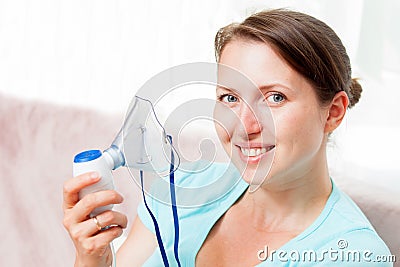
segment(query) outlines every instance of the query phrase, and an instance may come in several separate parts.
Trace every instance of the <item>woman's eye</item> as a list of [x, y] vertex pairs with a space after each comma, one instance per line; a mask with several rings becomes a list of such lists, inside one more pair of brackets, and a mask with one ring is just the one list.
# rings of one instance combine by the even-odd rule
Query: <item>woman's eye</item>
[[232, 95], [228, 94], [226, 95], [222, 95], [220, 98], [221, 101], [224, 102], [237, 102], [238, 100], [238, 98]]
[[275, 93], [271, 94], [271, 95], [267, 97], [267, 101], [272, 103], [277, 104], [282, 102], [286, 99], [282, 94], [276, 93]]

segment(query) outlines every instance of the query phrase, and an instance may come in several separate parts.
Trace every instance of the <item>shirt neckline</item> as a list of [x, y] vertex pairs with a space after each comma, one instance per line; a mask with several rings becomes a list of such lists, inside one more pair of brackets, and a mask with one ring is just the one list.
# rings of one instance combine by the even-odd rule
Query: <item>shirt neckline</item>
[[[217, 213], [216, 218], [213, 223], [204, 230], [199, 232], [196, 236], [196, 241], [200, 242], [192, 242], [192, 246], [190, 249], [196, 252], [189, 255], [191, 256], [182, 261], [191, 266], [195, 266], [196, 259], [199, 252], [211, 230], [218, 221], [231, 207], [244, 192], [248, 189], [248, 184], [242, 181], [238, 184], [238, 188], [239, 189], [235, 190], [235, 194], [231, 194], [227, 201], [226, 206], [225, 204], [226, 209], [222, 209]], [[332, 210], [339, 197], [338, 189], [332, 179], [330, 178], [332, 189], [323, 209], [314, 222], [298, 235], [287, 242], [276, 250], [285, 250], [289, 247], [294, 243], [303, 239], [307, 237], [315, 231], [326, 219]], [[256, 266], [262, 266], [266, 262], [268, 262], [268, 257], [267, 259]]]

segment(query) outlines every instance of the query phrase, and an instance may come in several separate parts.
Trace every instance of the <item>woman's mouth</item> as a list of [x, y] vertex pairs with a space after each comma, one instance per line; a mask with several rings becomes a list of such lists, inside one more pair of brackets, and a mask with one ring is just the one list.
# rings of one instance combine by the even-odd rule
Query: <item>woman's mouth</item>
[[275, 148], [275, 145], [269, 145], [267, 146], [245, 146], [247, 147], [241, 146], [236, 146], [239, 148], [240, 152], [240, 156], [242, 160], [248, 163], [257, 163], [264, 156], [270, 151]]
[[267, 149], [265, 148], [253, 148], [249, 149], [243, 148], [241, 146], [241, 150], [242, 154], [249, 157], [250, 156], [258, 156], [258, 155], [266, 153]]

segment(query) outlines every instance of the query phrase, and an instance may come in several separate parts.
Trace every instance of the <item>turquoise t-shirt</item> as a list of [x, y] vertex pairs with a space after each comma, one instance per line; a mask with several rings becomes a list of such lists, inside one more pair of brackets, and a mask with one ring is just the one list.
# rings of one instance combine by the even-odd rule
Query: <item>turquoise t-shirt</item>
[[[258, 255], [260, 262], [259, 266], [393, 266], [391, 262], [382, 262], [386, 256], [390, 256], [390, 251], [371, 225], [368, 220], [354, 202], [345, 194], [336, 187], [332, 181], [333, 189], [322, 212], [312, 224], [300, 234], [285, 244], [279, 249], [265, 259], [265, 252], [268, 248], [260, 248]], [[201, 172], [193, 173], [176, 171], [175, 176], [175, 184], [179, 187], [189, 187], [198, 188], [204, 185], [215, 185], [215, 179], [229, 178], [233, 183], [223, 183], [226, 194], [209, 194], [214, 201], [209, 201], [204, 205], [198, 205], [195, 200], [204, 196], [195, 195], [195, 191], [190, 192], [196, 207], [178, 207], [178, 212], [180, 232], [179, 247], [179, 258], [182, 266], [195, 266], [195, 258], [212, 227], [218, 220], [236, 201], [244, 192], [248, 188], [248, 184], [243, 181], [236, 170], [228, 169], [226, 164], [218, 163], [213, 163], [210, 167]], [[174, 227], [171, 206], [146, 195], [146, 200], [158, 222], [163, 242], [170, 266], [177, 266], [174, 256]], [[138, 215], [144, 225], [154, 233], [154, 225], [142, 201], [138, 208]], [[143, 266], [164, 266], [158, 247]], [[153, 184], [151, 192], [157, 196], [166, 195], [168, 192], [157, 192], [157, 186]], [[180, 197], [178, 189], [177, 200]], [[203, 194], [208, 191], [199, 191]]]

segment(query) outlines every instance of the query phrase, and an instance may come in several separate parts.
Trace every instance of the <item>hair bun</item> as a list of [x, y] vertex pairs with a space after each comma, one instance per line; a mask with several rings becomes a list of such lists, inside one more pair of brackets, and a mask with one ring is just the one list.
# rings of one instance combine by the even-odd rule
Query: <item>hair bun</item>
[[361, 96], [362, 88], [362, 87], [359, 83], [357, 78], [353, 78], [351, 82], [351, 84], [349, 90], [350, 93], [349, 98], [350, 101], [349, 108], [353, 107], [356, 103], [358, 103]]

